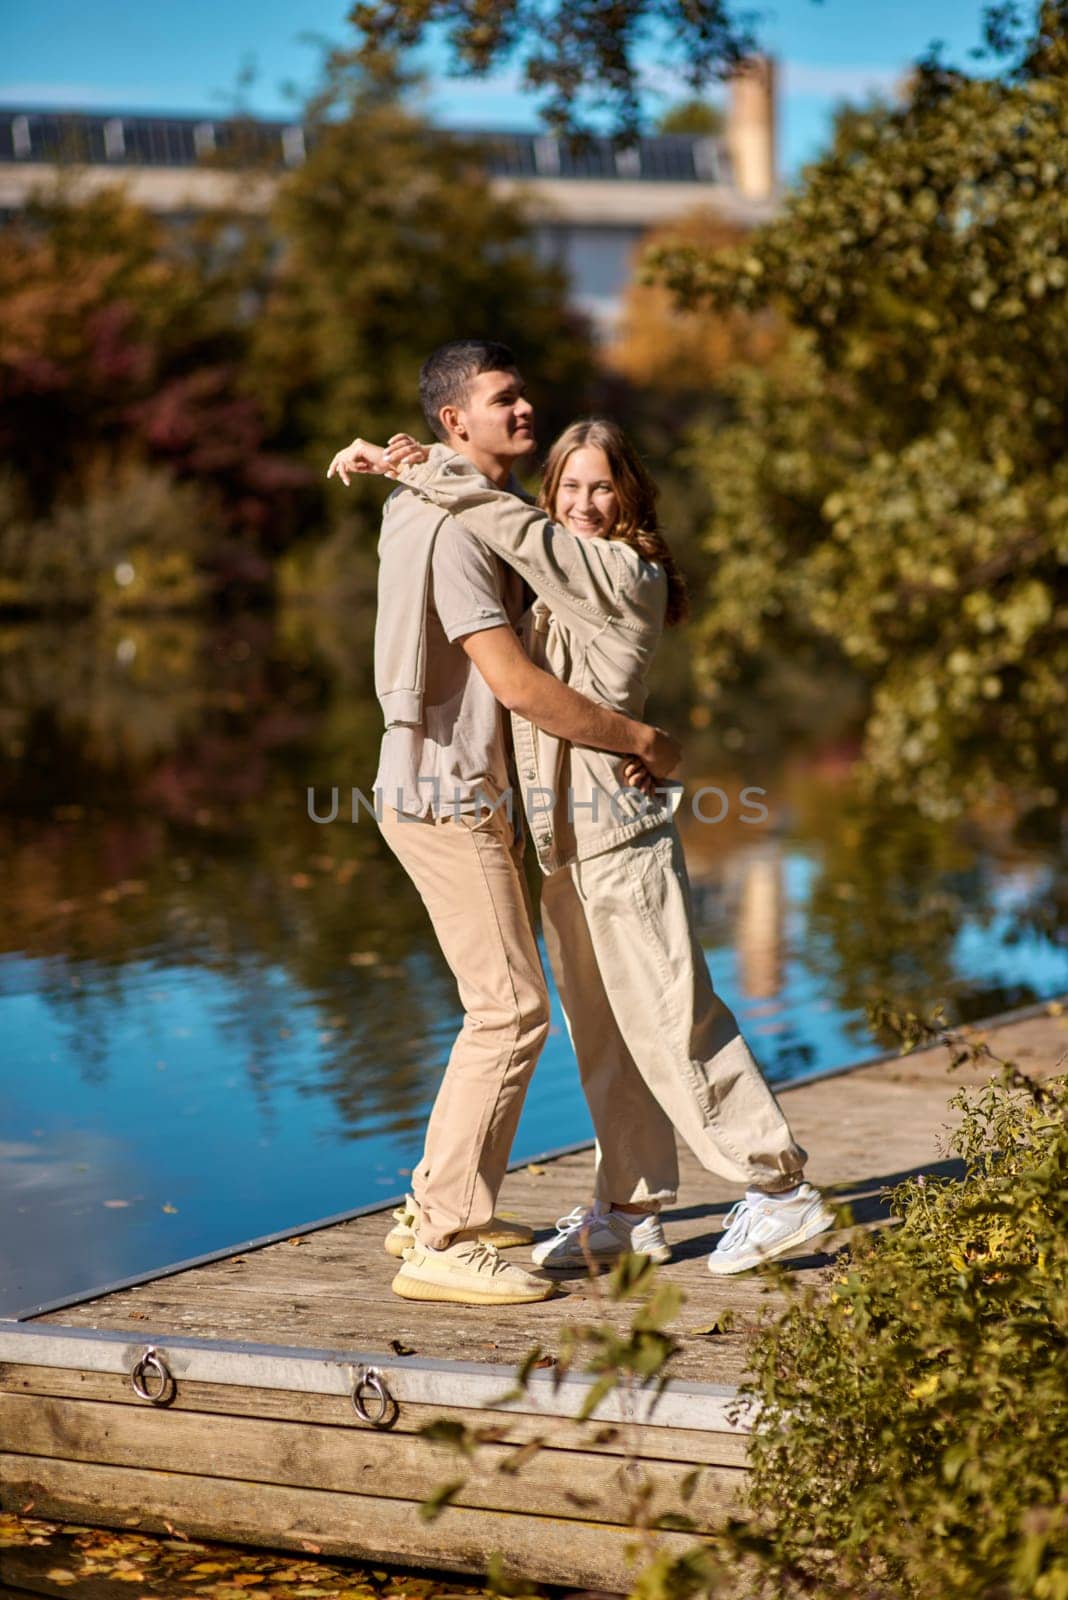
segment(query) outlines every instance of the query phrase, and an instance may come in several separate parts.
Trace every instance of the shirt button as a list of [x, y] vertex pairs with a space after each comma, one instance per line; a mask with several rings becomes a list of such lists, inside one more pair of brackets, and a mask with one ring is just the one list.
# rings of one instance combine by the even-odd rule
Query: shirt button
[[545, 833], [540, 836], [540, 843], [545, 846], [548, 846], [551, 842], [551, 834]]
[[524, 770], [524, 777], [532, 781], [536, 776], [535, 770], [529, 768]]

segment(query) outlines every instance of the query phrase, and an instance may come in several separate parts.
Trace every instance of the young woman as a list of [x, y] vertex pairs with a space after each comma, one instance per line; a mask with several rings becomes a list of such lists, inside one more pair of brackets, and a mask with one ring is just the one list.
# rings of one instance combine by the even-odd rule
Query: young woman
[[[567, 745], [512, 715], [519, 781], [544, 878], [541, 903], [544, 935], [597, 1135], [594, 1201], [559, 1220], [555, 1237], [535, 1247], [532, 1259], [541, 1267], [582, 1267], [588, 1254], [605, 1261], [629, 1249], [670, 1259], [658, 1212], [677, 1198], [676, 1129], [706, 1168], [746, 1186], [708, 1262], [713, 1274], [740, 1273], [834, 1226], [818, 1192], [803, 1179], [804, 1158], [730, 1011], [714, 990], [696, 933], [683, 854], [665, 790], [652, 797], [627, 786], [628, 758]], [[538, 507], [490, 483], [468, 459], [439, 444], [428, 449], [407, 436], [394, 436], [386, 452], [359, 439], [335, 458], [330, 470], [347, 482], [349, 471], [386, 473], [451, 515], [523, 577], [537, 596], [524, 621], [524, 641], [534, 662], [592, 698], [634, 717], [644, 712], [647, 673], [663, 629], [687, 615], [685, 587], [657, 521], [655, 486], [619, 426], [594, 418], [571, 425], [549, 451]]]

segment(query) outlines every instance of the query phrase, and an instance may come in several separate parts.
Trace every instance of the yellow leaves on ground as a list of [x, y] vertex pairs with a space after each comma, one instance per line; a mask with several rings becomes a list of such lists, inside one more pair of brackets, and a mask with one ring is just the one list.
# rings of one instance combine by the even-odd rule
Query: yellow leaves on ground
[[[182, 1593], [209, 1600], [236, 1600], [253, 1593], [265, 1600], [435, 1600], [454, 1600], [461, 1595], [488, 1597], [488, 1591], [450, 1577], [414, 1577], [402, 1572], [363, 1568], [351, 1561], [310, 1559], [300, 1554], [209, 1545], [191, 1540], [175, 1528], [173, 1538], [95, 1529], [0, 1513], [0, 1550], [19, 1548], [19, 1571], [24, 1585], [31, 1580], [74, 1591], [94, 1583], [126, 1583], [140, 1587], [129, 1592], [139, 1600], [170, 1600]], [[305, 1548], [318, 1553], [319, 1547], [305, 1540]]]

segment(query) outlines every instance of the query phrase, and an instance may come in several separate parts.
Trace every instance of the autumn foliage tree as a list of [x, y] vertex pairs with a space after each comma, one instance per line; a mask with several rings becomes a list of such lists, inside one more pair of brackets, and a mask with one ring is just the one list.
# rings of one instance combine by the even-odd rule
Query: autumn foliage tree
[[[304, 468], [269, 451], [261, 408], [245, 382], [242, 368], [247, 341], [239, 304], [255, 276], [246, 234], [239, 250], [222, 244], [223, 218], [170, 227], [130, 201], [119, 187], [86, 192], [71, 174], [0, 234], [0, 447], [9, 466], [3, 485], [5, 600], [17, 599], [21, 581], [27, 603], [91, 603], [99, 572], [132, 539], [146, 562], [154, 541], [157, 565], [174, 542], [187, 547], [185, 599], [195, 593], [194, 567], [205, 566], [219, 583], [237, 578], [262, 584], [270, 574], [264, 557], [285, 535], [293, 494], [306, 479]], [[179, 489], [174, 510], [156, 534], [135, 514], [138, 502], [167, 504], [167, 484]], [[90, 503], [108, 506], [105, 522], [134, 515], [130, 527], [113, 527], [114, 538], [97, 537]]]
[[[345, 526], [338, 561], [372, 563], [378, 491], [363, 485], [346, 497], [325, 491], [325, 463], [353, 432], [425, 431], [417, 396], [419, 366], [430, 349], [449, 338], [480, 334], [509, 342], [532, 380], [547, 432], [580, 404], [594, 363], [585, 327], [569, 309], [563, 274], [539, 262], [531, 231], [518, 206], [494, 194], [483, 154], [429, 126], [405, 106], [405, 82], [391, 70], [369, 75], [342, 51], [328, 56], [323, 84], [306, 109], [307, 161], [285, 173], [262, 138], [244, 141], [240, 159], [275, 196], [268, 213], [235, 210], [190, 221], [154, 218], [117, 188], [87, 192], [74, 174], [0, 235], [0, 443], [11, 468], [0, 480], [0, 605], [93, 607], [103, 594], [124, 604], [149, 600], [144, 575], [162, 576], [164, 551], [181, 556], [160, 589], [160, 604], [196, 601], [199, 573], [230, 594], [271, 586], [274, 558], [295, 548], [314, 557], [326, 531]], [[138, 582], [118, 596], [111, 573], [133, 567]]]
[[[773, 309], [763, 308], [753, 313], [732, 308], [713, 313], [703, 306], [680, 306], [668, 286], [658, 278], [645, 278], [638, 271], [624, 292], [620, 316], [607, 356], [610, 365], [637, 385], [663, 389], [680, 397], [706, 394], [721, 387], [727, 375], [740, 365], [763, 367], [784, 344], [785, 324]], [[700, 208], [675, 222], [652, 231], [643, 242], [647, 250], [695, 251], [706, 257], [742, 244], [746, 232], [710, 208]]]

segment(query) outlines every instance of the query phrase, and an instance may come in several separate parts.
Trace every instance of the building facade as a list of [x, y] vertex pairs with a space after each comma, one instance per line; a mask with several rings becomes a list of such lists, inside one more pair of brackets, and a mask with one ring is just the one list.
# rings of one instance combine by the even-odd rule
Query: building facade
[[[705, 205], [743, 226], [754, 226], [771, 214], [777, 195], [775, 152], [775, 74], [771, 63], [762, 59], [732, 82], [726, 128], [722, 136], [658, 135], [621, 149], [608, 139], [593, 139], [578, 149], [550, 135], [469, 131], [455, 135], [480, 146], [493, 186], [519, 200], [530, 220], [539, 254], [564, 268], [574, 302], [604, 335], [610, 333], [642, 239], [649, 230]], [[207, 158], [235, 150], [238, 137], [248, 138], [249, 125], [207, 117], [88, 112], [0, 106], [0, 219], [22, 210], [30, 196], [64, 166], [79, 164], [86, 185], [108, 185], [120, 179], [137, 202], [160, 213], [182, 215], [234, 204], [254, 209], [268, 205], [276, 171], [297, 165], [305, 158], [305, 133], [298, 124], [261, 120], [251, 126], [267, 164], [245, 174], [210, 163]]]

